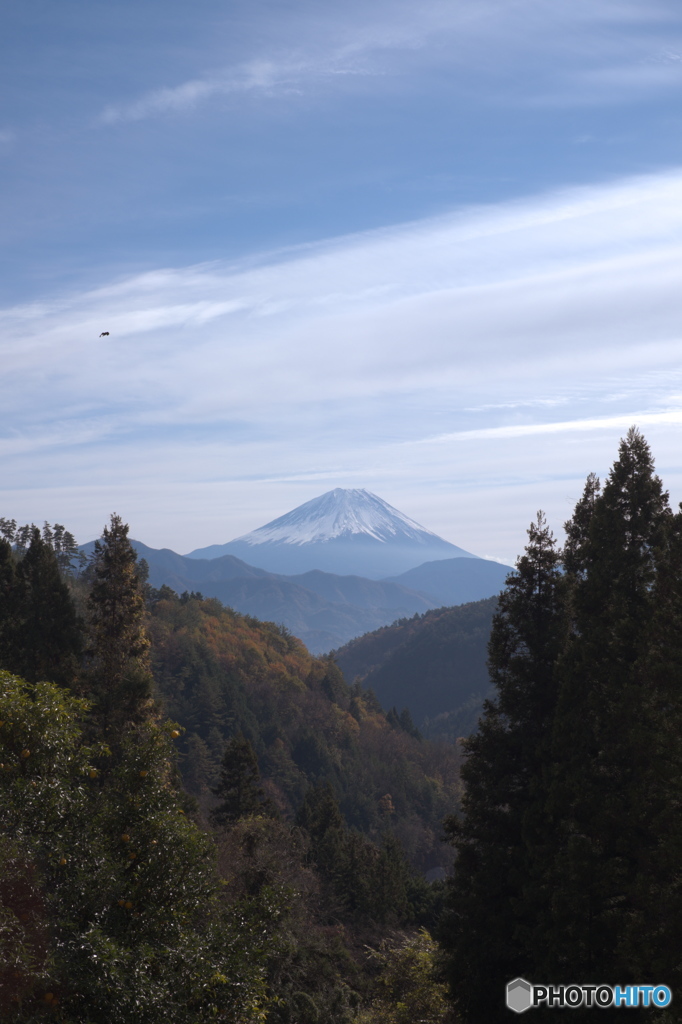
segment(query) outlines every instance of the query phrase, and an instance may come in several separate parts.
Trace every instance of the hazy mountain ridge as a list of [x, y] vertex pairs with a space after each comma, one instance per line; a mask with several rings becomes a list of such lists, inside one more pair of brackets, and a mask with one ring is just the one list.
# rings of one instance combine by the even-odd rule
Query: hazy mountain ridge
[[[336, 488], [233, 542], [180, 555], [169, 549], [154, 549], [137, 540], [132, 542], [139, 556], [149, 564], [149, 583], [157, 589], [166, 584], [178, 593], [195, 591], [218, 599], [239, 612], [283, 624], [317, 654], [342, 646], [353, 638], [430, 609], [487, 598], [502, 588], [509, 568], [472, 555], [427, 530], [377, 496], [365, 490]], [[92, 551], [93, 541], [83, 549]], [[213, 557], [199, 557], [202, 551]]]
[[[264, 620], [282, 623], [304, 642], [311, 652], [319, 654], [342, 646], [352, 639], [391, 623], [441, 606], [450, 600], [438, 593], [427, 594], [403, 585], [397, 579], [378, 581], [356, 576], [340, 576], [315, 570], [295, 577], [269, 573], [228, 556], [213, 560], [190, 559], [166, 549], [156, 550], [138, 541], [131, 541], [139, 556], [149, 564], [149, 583], [156, 588], [166, 585], [179, 593], [197, 591], [208, 597], [215, 597], [237, 611]], [[500, 590], [505, 568], [481, 559], [451, 559], [444, 563], [447, 573], [454, 579], [444, 589], [448, 595], [457, 590], [479, 598], [481, 588], [489, 594]], [[466, 588], [459, 587], [456, 578], [463, 571], [467, 579]], [[468, 578], [473, 573], [483, 577], [480, 582]], [[87, 551], [92, 549], [92, 542], [82, 548]], [[493, 581], [487, 581], [492, 567]]]
[[376, 579], [398, 574], [430, 560], [476, 556], [432, 533], [377, 496], [365, 490], [336, 488], [298, 507], [257, 529], [232, 541], [194, 550], [186, 557], [211, 559], [230, 554], [272, 572], [293, 576], [315, 569], [342, 575], [353, 574]]
[[428, 735], [455, 738], [474, 730], [484, 700], [490, 690], [487, 662], [487, 646], [497, 597], [453, 607], [431, 610], [420, 616], [390, 625], [353, 640], [332, 653], [347, 682], [360, 681], [364, 688], [372, 689], [384, 708], [407, 706], [415, 721]]
[[448, 605], [458, 605], [487, 598], [500, 591], [504, 588], [506, 578], [512, 567], [493, 561], [480, 558], [458, 558], [430, 561], [405, 572], [398, 576], [386, 578], [385, 582], [394, 582], [423, 594], [438, 607]]

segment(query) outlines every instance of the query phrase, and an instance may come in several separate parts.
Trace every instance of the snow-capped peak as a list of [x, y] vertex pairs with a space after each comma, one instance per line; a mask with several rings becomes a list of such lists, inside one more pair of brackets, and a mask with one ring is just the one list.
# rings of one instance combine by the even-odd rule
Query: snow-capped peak
[[337, 488], [301, 505], [284, 515], [237, 539], [250, 545], [277, 543], [300, 545], [363, 534], [377, 541], [423, 543], [441, 539], [368, 490]]

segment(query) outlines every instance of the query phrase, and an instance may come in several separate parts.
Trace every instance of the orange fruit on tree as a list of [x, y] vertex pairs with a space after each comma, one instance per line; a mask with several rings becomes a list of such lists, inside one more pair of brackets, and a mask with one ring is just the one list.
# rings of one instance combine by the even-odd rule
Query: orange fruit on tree
[[175, 739], [179, 737], [180, 736], [180, 732], [175, 729], [171, 731], [171, 737]]
[[130, 901], [125, 901], [125, 903], [124, 905], [126, 909], [132, 909], [133, 905], [134, 904]]
[[62, 856], [59, 861], [59, 865], [62, 866], [66, 865], [67, 861], [65, 857]]
[[21, 752], [21, 757], [24, 758], [28, 758], [30, 755], [30, 750], [26, 748], [24, 748]]
[[148, 770], [140, 770], [139, 774], [141, 778], [142, 777], [146, 777], [148, 773]]
[[89, 771], [89, 777], [92, 779], [96, 778], [98, 773], [95, 769], [91, 768]]
[[48, 1003], [52, 1002], [54, 998], [55, 998], [53, 993], [51, 992], [47, 992], [44, 996], [44, 1001]]
[[129, 842], [131, 838], [129, 834], [125, 833], [121, 835], [121, 838], [123, 842]]

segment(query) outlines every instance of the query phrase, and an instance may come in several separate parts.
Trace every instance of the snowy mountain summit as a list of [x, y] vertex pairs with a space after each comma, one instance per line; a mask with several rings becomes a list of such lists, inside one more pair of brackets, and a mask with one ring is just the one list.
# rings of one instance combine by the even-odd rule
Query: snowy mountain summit
[[251, 545], [275, 542], [299, 545], [327, 541], [337, 538], [365, 535], [381, 542], [405, 541], [423, 543], [425, 539], [440, 541], [437, 535], [425, 529], [379, 497], [364, 489], [350, 489], [336, 488], [302, 505], [269, 523], [237, 539]]
[[235, 556], [250, 564], [276, 573], [297, 574], [317, 570], [344, 575], [359, 575], [375, 579], [400, 573], [429, 561], [475, 556], [444, 540], [367, 490], [337, 488], [299, 506], [261, 527], [226, 544], [212, 546], [191, 552], [191, 558], [217, 558], [227, 554]]

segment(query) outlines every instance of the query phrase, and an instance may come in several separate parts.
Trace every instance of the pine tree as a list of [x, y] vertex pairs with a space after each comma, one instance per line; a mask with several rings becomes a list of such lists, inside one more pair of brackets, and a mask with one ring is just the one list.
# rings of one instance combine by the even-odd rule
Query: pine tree
[[60, 569], [64, 575], [70, 576], [74, 571], [73, 561], [76, 561], [82, 568], [88, 557], [79, 550], [77, 543], [73, 535], [61, 524], [55, 523], [53, 529], [45, 522], [44, 535], [48, 530], [51, 538], [51, 546], [56, 556]]
[[17, 605], [18, 589], [14, 559], [10, 542], [3, 537], [0, 541], [0, 668], [10, 670], [17, 659], [17, 630], [18, 626], [17, 617], [18, 609]]
[[[554, 779], [549, 807], [557, 823], [557, 846], [547, 880], [553, 896], [542, 933], [545, 969], [558, 981], [576, 978], [616, 977], [622, 982], [637, 981], [644, 948], [660, 948], [660, 937], [641, 933], [645, 912], [641, 892], [653, 851], [660, 846], [661, 774], [670, 775], [665, 763], [672, 757], [679, 767], [679, 740], [663, 754], [658, 736], [662, 710], [666, 706], [678, 723], [680, 696], [674, 658], [661, 654], [661, 621], [680, 632], [670, 605], [663, 607], [660, 583], [670, 568], [670, 538], [675, 526], [660, 479], [655, 474], [651, 453], [642, 435], [634, 428], [629, 431], [600, 496], [585, 494], [572, 522], [567, 525], [570, 547], [567, 559], [572, 584], [573, 642], [560, 670], [561, 684], [553, 742]], [[659, 662], [659, 679], [653, 671], [652, 659]], [[633, 922], [638, 920], [639, 936], [633, 935]], [[673, 797], [669, 787], [664, 803]]]
[[541, 512], [529, 531], [529, 543], [499, 600], [489, 644], [489, 669], [497, 691], [495, 698], [486, 702], [478, 733], [467, 741], [462, 776], [465, 787], [461, 817], [449, 819], [446, 825], [458, 855], [439, 932], [445, 951], [447, 980], [463, 1021], [478, 1024], [506, 1019], [507, 1013], [500, 994], [509, 979], [530, 969], [526, 944], [532, 920], [526, 897], [538, 850], [546, 846], [548, 824], [544, 813], [546, 780], [544, 769], [556, 698], [556, 663], [566, 643], [566, 603], [559, 551]]
[[211, 778], [213, 766], [210, 752], [205, 742], [195, 733], [191, 733], [186, 742], [187, 756], [183, 773], [183, 781], [187, 790], [192, 796], [199, 797], [203, 796], [207, 789], [207, 781]]
[[215, 825], [229, 825], [240, 819], [248, 816], [271, 811], [272, 805], [266, 798], [260, 782], [260, 773], [255, 752], [249, 740], [239, 733], [227, 745], [221, 763], [219, 783], [211, 791], [222, 801], [210, 814], [211, 819]]
[[106, 733], [118, 729], [123, 723], [139, 721], [149, 714], [152, 685], [149, 651], [150, 644], [144, 626], [145, 607], [142, 586], [137, 570], [137, 556], [128, 538], [128, 527], [118, 515], [111, 515], [110, 527], [105, 527], [101, 543], [96, 541], [92, 564], [93, 583], [89, 599], [89, 656], [88, 675], [96, 703], [95, 713]]
[[[479, 731], [466, 746], [464, 817], [449, 824], [459, 856], [441, 931], [451, 988], [464, 1022], [492, 1022], [505, 1016], [500, 997], [505, 981], [518, 974], [556, 984], [607, 980], [624, 984], [657, 978], [672, 986], [682, 983], [682, 881], [679, 870], [682, 834], [682, 514], [673, 516], [646, 441], [634, 427], [621, 443], [618, 457], [603, 488], [592, 474], [567, 526], [562, 576], [553, 544], [532, 543], [501, 598], [488, 651], [497, 698], [487, 703]], [[575, 1020], [586, 1019], [592, 1010], [574, 1010]], [[682, 1019], [681, 1009], [673, 1007], [666, 1019]]]
[[[634, 977], [662, 977], [677, 992], [682, 985], [682, 878], [679, 868], [682, 851], [682, 511], [670, 518], [665, 544], [659, 550], [659, 564], [653, 599], [654, 610], [649, 630], [647, 650], [637, 666], [642, 695], [638, 739], [645, 757], [639, 757], [638, 804], [631, 806], [631, 815], [637, 816], [645, 841], [640, 844], [637, 857], [638, 873], [630, 898], [631, 912], [623, 928], [620, 945]], [[673, 1019], [682, 1017], [682, 1007], [673, 1009]]]
[[64, 685], [73, 684], [76, 675], [82, 646], [82, 630], [68, 588], [61, 576], [58, 563], [51, 546], [42, 538], [38, 529], [33, 527], [28, 547], [16, 570], [17, 618], [18, 622], [15, 634], [15, 656], [12, 669], [30, 681], [48, 680]]

